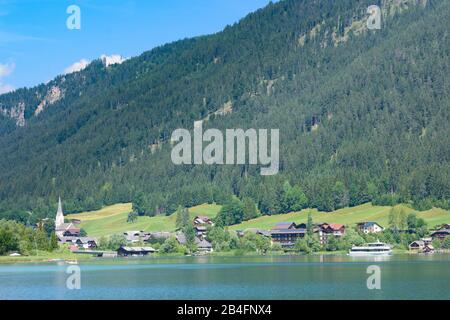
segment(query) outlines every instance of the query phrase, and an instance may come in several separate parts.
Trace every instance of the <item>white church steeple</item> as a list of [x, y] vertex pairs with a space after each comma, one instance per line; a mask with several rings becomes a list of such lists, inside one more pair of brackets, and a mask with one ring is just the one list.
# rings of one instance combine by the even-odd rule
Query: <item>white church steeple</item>
[[62, 207], [61, 199], [59, 196], [58, 208], [55, 221], [55, 225], [56, 229], [63, 224], [64, 224], [64, 217]]

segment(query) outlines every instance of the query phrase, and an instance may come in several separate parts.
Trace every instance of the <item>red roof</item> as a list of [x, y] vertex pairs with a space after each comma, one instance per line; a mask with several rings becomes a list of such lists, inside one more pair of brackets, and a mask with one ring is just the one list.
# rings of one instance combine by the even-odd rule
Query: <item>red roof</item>
[[332, 230], [337, 231], [338, 231], [344, 227], [344, 225], [342, 224], [329, 224], [329, 226]]

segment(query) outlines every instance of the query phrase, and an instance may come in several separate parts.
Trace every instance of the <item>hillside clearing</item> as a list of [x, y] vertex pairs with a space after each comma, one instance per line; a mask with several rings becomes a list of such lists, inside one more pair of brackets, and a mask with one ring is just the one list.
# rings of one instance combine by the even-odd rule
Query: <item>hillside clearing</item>
[[[145, 217], [138, 217], [137, 221], [133, 223], [127, 223], [128, 214], [132, 211], [132, 203], [126, 203], [124, 204], [118, 204], [106, 207], [100, 210], [78, 214], [68, 215], [66, 219], [76, 219], [81, 220], [81, 227], [86, 230], [89, 236], [99, 237], [114, 234], [119, 234], [129, 230], [135, 230], [152, 232], [159, 231], [175, 231], [175, 215], [167, 216]], [[297, 212], [268, 216], [264, 216], [229, 227], [232, 230], [243, 230], [251, 228], [270, 229], [276, 224], [280, 222], [294, 222], [298, 223], [307, 222], [308, 213], [311, 212], [314, 222], [342, 223], [348, 226], [352, 226], [359, 222], [366, 221], [375, 221], [385, 227], [388, 226], [389, 213], [392, 207], [388, 206], [376, 206], [369, 203], [354, 207], [341, 209], [333, 212], [320, 212], [315, 209], [307, 209]], [[401, 205], [406, 214], [413, 213], [427, 221], [429, 228], [445, 223], [450, 223], [450, 211], [437, 208], [421, 212], [411, 209], [405, 205]], [[215, 217], [222, 206], [214, 204], [203, 204], [189, 209], [190, 214], [192, 219], [197, 215], [205, 215], [211, 217]]]
[[[80, 227], [87, 232], [89, 236], [98, 237], [121, 233], [132, 230], [152, 232], [159, 231], [175, 231], [175, 215], [168, 216], [142, 217], [138, 217], [136, 221], [132, 223], [127, 222], [128, 215], [132, 210], [132, 203], [109, 206], [97, 211], [87, 212], [67, 216], [67, 220], [74, 219], [82, 220]], [[204, 204], [189, 209], [192, 220], [196, 215], [205, 215], [214, 218], [222, 206], [211, 204]]]
[[[320, 212], [315, 209], [307, 209], [297, 212], [280, 215], [264, 216], [230, 227], [233, 230], [244, 230], [249, 228], [270, 229], [276, 224], [280, 222], [287, 222], [306, 223], [308, 218], [308, 213], [311, 212], [314, 222], [323, 222], [344, 224], [348, 226], [352, 226], [359, 222], [372, 221], [378, 222], [384, 227], [388, 226], [389, 213], [392, 207], [388, 206], [376, 206], [369, 203], [350, 208], [345, 208], [332, 212]], [[431, 229], [436, 225], [450, 222], [450, 211], [437, 208], [421, 212], [419, 212], [404, 205], [399, 205], [404, 209], [406, 214], [415, 213], [426, 221]]]
[[95, 220], [103, 218], [110, 217], [117, 215], [123, 215], [124, 213], [128, 214], [128, 213], [132, 212], [132, 203], [121, 203], [109, 206], [108, 206], [96, 211], [84, 212], [84, 213], [68, 215], [66, 219], [75, 219], [85, 222], [83, 221]]

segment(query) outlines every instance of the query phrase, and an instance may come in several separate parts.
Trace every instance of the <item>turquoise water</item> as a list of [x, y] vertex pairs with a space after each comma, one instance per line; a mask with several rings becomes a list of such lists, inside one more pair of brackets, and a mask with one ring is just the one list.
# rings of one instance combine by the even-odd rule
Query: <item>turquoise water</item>
[[[81, 290], [69, 290], [66, 286], [66, 269], [68, 265], [61, 263], [0, 265], [0, 299], [171, 299], [362, 299], [450, 299], [450, 254], [436, 254], [434, 255], [399, 255], [382, 258], [369, 258], [338, 256], [222, 257], [151, 258], [137, 259], [100, 259], [80, 263], [81, 275]], [[369, 276], [366, 272], [369, 265], [378, 265], [381, 271], [381, 290], [369, 290], [366, 283]]]

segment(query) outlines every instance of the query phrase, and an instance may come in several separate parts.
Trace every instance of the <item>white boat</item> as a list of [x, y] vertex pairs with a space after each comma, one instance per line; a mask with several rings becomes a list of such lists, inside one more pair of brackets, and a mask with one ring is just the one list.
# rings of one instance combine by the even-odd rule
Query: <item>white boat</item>
[[349, 256], [388, 256], [392, 254], [392, 249], [390, 245], [385, 243], [379, 242], [380, 241], [373, 243], [369, 243], [364, 246], [353, 246], [349, 251]]

